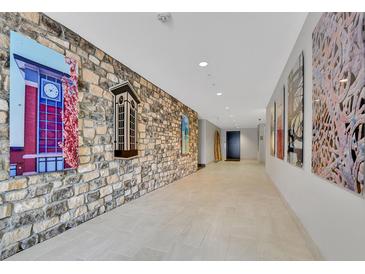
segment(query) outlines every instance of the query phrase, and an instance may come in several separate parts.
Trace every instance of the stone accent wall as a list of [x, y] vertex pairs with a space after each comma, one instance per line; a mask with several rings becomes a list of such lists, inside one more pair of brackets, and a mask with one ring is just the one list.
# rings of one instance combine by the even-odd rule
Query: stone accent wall
[[[197, 113], [81, 37], [43, 14], [39, 13], [0, 13], [0, 242], [0, 260], [40, 242], [44, 241], [103, 213], [196, 171], [197, 167], [197, 156], [198, 118]], [[60, 53], [77, 60], [79, 67], [79, 115], [80, 167], [76, 170], [21, 177], [9, 180], [9, 34], [11, 30], [17, 31]], [[129, 160], [118, 160], [113, 158], [112, 134], [113, 130], [113, 119], [112, 96], [108, 88], [124, 80], [129, 80], [137, 92], [141, 100], [138, 119], [139, 157]], [[188, 115], [190, 122], [190, 153], [186, 156], [181, 155], [181, 141], [180, 120], [182, 114]]]

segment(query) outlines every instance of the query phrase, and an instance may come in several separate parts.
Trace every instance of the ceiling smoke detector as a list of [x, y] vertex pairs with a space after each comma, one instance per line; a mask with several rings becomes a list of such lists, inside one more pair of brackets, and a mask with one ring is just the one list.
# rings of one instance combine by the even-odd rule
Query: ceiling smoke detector
[[[204, 67], [208, 66], [208, 62], [204, 61], [200, 62], [199, 65], [200, 67]], [[209, 73], [208, 76], [211, 76]]]
[[157, 19], [161, 22], [164, 23], [168, 22], [171, 18], [171, 14], [169, 13], [161, 13], [157, 15]]

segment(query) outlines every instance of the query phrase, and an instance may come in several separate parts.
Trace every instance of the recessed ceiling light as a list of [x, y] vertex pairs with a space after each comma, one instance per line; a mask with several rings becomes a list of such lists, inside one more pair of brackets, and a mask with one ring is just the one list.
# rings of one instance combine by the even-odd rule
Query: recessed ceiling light
[[224, 94], [220, 92], [219, 92], [215, 94], [218, 96], [220, 96]]
[[341, 83], [345, 83], [349, 81], [348, 80], [347, 77], [346, 79], [342, 79], [338, 81]]
[[231, 114], [228, 116], [231, 117], [231, 118], [235, 116]]
[[204, 67], [208, 66], [208, 62], [204, 61], [200, 62], [199, 65], [200, 67]]
[[231, 109], [227, 106], [224, 108], [227, 110]]

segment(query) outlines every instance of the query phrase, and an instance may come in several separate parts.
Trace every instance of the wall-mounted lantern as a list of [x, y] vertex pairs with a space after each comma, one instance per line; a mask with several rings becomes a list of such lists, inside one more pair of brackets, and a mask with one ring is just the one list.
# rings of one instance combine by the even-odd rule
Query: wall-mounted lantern
[[127, 81], [110, 88], [110, 90], [114, 96], [114, 156], [118, 158], [128, 158], [133, 157], [138, 155], [137, 144], [137, 121], [138, 105], [140, 101], [136, 93], [133, 88], [128, 81]]

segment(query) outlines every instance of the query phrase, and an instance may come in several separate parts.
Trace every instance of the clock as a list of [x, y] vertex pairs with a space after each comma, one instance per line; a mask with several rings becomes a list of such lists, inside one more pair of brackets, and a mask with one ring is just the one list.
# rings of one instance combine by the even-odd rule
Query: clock
[[49, 82], [47, 83], [45, 83], [43, 88], [46, 96], [52, 99], [56, 99], [58, 97], [59, 93], [59, 88], [56, 84]]

